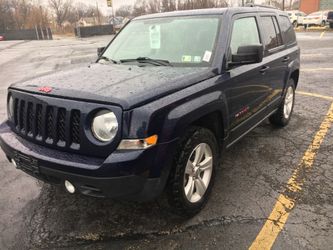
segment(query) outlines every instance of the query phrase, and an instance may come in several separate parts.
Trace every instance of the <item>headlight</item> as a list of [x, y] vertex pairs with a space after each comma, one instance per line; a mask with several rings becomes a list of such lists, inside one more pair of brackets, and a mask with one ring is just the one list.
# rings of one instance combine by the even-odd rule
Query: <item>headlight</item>
[[14, 101], [12, 97], [13, 96], [10, 96], [8, 102], [8, 117], [10, 121], [13, 117], [14, 115]]
[[108, 142], [112, 140], [116, 136], [118, 129], [118, 124], [117, 119], [114, 113], [108, 110], [103, 110], [99, 112], [98, 112], [93, 120], [92, 125], [92, 130], [93, 134], [96, 138], [97, 139], [103, 142]]

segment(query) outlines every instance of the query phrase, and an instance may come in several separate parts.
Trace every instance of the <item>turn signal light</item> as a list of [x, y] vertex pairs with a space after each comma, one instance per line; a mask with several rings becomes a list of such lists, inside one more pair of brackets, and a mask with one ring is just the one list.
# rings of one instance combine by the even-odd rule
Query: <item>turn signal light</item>
[[154, 135], [144, 139], [126, 139], [122, 140], [118, 147], [118, 150], [135, 150], [146, 149], [151, 147], [157, 144], [158, 140], [158, 136], [156, 135]]

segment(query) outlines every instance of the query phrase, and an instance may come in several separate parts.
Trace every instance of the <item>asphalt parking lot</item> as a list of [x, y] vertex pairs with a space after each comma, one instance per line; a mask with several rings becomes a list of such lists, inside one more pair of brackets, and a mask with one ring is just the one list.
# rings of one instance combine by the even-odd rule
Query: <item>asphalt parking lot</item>
[[[333, 132], [331, 125], [333, 121], [333, 33], [310, 32], [297, 34], [302, 51], [302, 67], [294, 114], [290, 125], [283, 129], [275, 129], [266, 121], [229, 150], [224, 152], [222, 164], [218, 170], [215, 185], [210, 201], [200, 214], [188, 221], [174, 216], [164, 208], [163, 199], [145, 204], [94, 199], [81, 196], [71, 196], [55, 188], [37, 181], [17, 170], [8, 162], [1, 151], [0, 156], [0, 249], [51, 248], [65, 248], [74, 249], [80, 247], [87, 249], [119, 248], [134, 249], [180, 249], [184, 248], [203, 249], [258, 249], [271, 246], [275, 249], [331, 249], [333, 242]], [[18, 42], [0, 42], [0, 117], [3, 121], [6, 116], [6, 89], [11, 83], [50, 72], [78, 66], [95, 60], [96, 48], [106, 44], [110, 37], [96, 37], [84, 40], [66, 39], [50, 41]]]

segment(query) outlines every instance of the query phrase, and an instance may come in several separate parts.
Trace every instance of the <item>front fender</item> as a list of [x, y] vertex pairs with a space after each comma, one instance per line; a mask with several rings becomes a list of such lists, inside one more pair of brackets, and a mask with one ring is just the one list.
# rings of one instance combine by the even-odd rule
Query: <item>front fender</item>
[[222, 128], [227, 128], [227, 122], [225, 118], [227, 117], [227, 113], [226, 106], [224, 101], [223, 94], [219, 91], [213, 91], [215, 92], [208, 93], [199, 97], [186, 102], [170, 111], [170, 112], [166, 118], [163, 130], [168, 133], [163, 135], [166, 138], [179, 138], [183, 135], [185, 130], [192, 124], [196, 121], [203, 117], [215, 112], [221, 113], [222, 120], [224, 123]]
[[[219, 76], [214, 76], [214, 77], [207, 79], [192, 86], [135, 109], [124, 113], [123, 138], [144, 138], [156, 134], [159, 136], [158, 143], [165, 143], [176, 139], [182, 135], [187, 127], [196, 120], [212, 112], [220, 112], [223, 118], [227, 118], [227, 107], [224, 95], [218, 82]], [[223, 119], [224, 124], [224, 128], [227, 128], [227, 119]]]

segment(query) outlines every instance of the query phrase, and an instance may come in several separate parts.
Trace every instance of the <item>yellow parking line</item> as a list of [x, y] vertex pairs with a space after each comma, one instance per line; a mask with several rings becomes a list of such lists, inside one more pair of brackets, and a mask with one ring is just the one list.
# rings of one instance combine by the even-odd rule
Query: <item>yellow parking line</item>
[[288, 218], [291, 211], [295, 207], [296, 194], [301, 191], [304, 183], [304, 178], [301, 177], [301, 172], [311, 168], [314, 162], [317, 153], [333, 122], [333, 103], [332, 103], [328, 112], [313, 140], [312, 144], [308, 148], [303, 157], [300, 163], [289, 180], [286, 189], [285, 194], [281, 194], [278, 199], [271, 213], [268, 218], [263, 227], [252, 244], [249, 249], [254, 250], [261, 249], [259, 250], [271, 249], [276, 239], [283, 228]]
[[323, 31], [320, 36], [320, 39], [323, 37], [326, 31]]
[[300, 91], [296, 91], [297, 94], [299, 94], [307, 96], [315, 97], [325, 99], [331, 101], [333, 101], [333, 97], [329, 96], [322, 95], [313, 93], [306, 92]]

